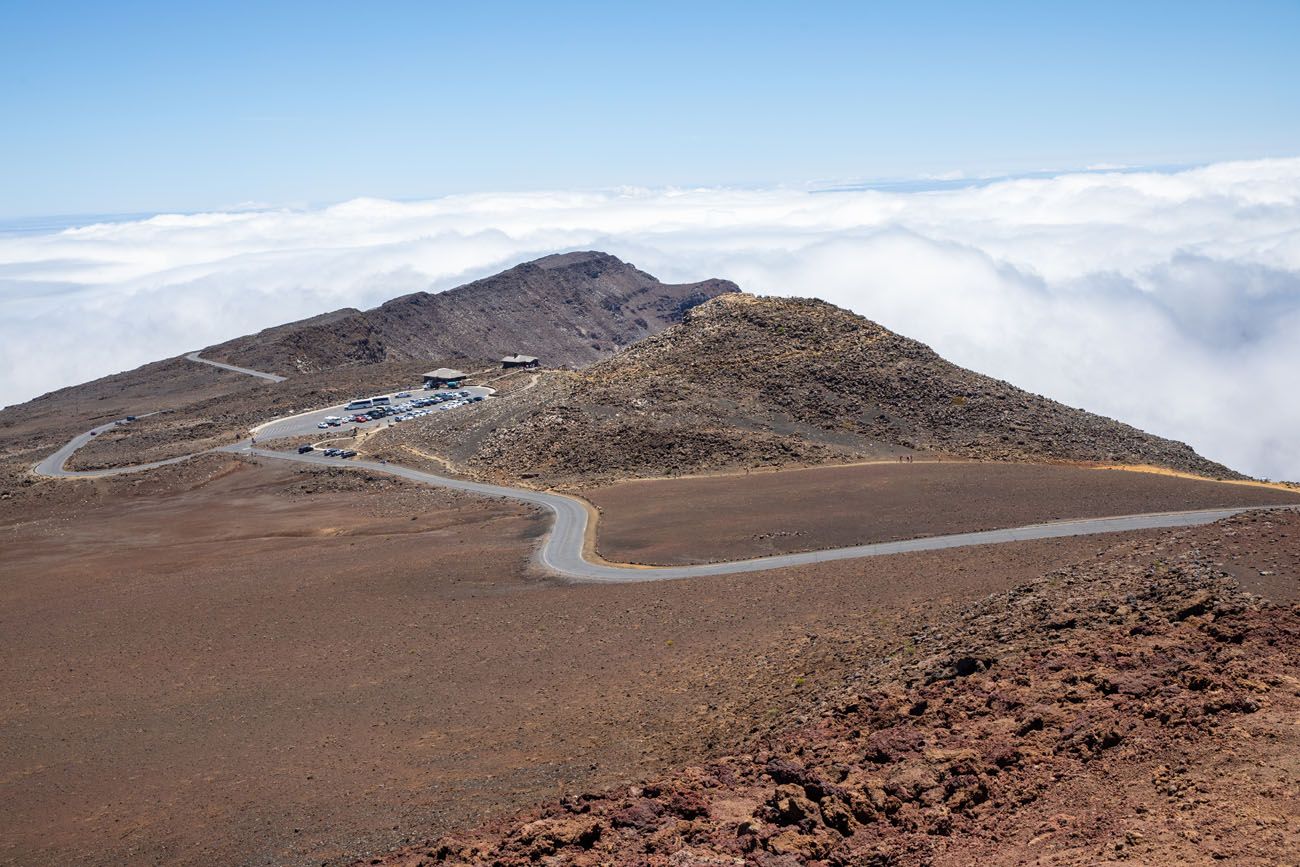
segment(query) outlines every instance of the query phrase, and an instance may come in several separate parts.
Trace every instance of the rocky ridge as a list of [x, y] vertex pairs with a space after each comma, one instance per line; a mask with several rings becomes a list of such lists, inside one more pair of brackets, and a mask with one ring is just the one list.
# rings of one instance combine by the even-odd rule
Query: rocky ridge
[[590, 251], [550, 255], [441, 293], [419, 292], [396, 298], [370, 310], [343, 309], [270, 329], [208, 348], [203, 356], [257, 369], [287, 373], [327, 370], [338, 366], [433, 358], [444, 364], [494, 361], [506, 354], [517, 352], [537, 356], [552, 367], [582, 367], [681, 320], [685, 310], [720, 294], [738, 291], [734, 283], [716, 279], [687, 284], [666, 284], [609, 254]]
[[557, 484], [624, 476], [694, 473], [723, 467], [809, 463], [891, 456], [912, 451], [990, 460], [1094, 462], [1160, 466], [1217, 478], [1242, 478], [1226, 467], [1203, 458], [1185, 444], [1151, 435], [1125, 424], [1061, 404], [947, 362], [923, 344], [823, 301], [727, 294], [690, 310], [681, 324], [644, 340], [579, 374], [569, 397], [491, 435], [471, 463], [482, 471], [516, 476], [529, 471]]

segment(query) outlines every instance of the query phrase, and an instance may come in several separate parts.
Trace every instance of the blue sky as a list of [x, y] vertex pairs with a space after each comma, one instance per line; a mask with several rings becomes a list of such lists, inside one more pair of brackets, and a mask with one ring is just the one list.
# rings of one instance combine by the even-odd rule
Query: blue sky
[[465, 191], [592, 188], [620, 185], [764, 185], [1076, 168], [1100, 163], [1163, 165], [1300, 154], [1300, 2], [1273, 3], [644, 3], [31, 3], [0, 0], [0, 217], [225, 208], [242, 203], [308, 204], [366, 196], [411, 199]]

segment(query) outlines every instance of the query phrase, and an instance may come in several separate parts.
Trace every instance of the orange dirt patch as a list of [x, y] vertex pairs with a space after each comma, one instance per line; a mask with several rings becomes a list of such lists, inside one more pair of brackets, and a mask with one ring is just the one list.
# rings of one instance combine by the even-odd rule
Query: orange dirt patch
[[622, 482], [580, 493], [601, 511], [596, 548], [609, 561], [662, 565], [727, 560], [933, 535], [977, 531], [1061, 519], [1248, 505], [1300, 503], [1300, 493], [1162, 474], [1102, 472], [1090, 468], [1056, 465], [956, 462], [906, 464], [891, 463], [812, 468], [745, 475]]

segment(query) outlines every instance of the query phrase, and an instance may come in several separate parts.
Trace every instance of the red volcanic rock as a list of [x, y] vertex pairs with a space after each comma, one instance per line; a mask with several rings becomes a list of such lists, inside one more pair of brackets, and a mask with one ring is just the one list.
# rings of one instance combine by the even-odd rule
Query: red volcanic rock
[[998, 863], [1050, 858], [1053, 863], [1083, 865], [1114, 859], [1140, 863], [1182, 863], [1210, 858], [1238, 863], [1281, 863], [1297, 850], [1296, 810], [1300, 698], [1300, 612], [1245, 592], [1215, 562], [1266, 523], [1287, 528], [1289, 545], [1300, 549], [1300, 516], [1247, 514], [1212, 527], [1114, 547], [1098, 557], [981, 601], [950, 621], [931, 625], [891, 658], [861, 659], [839, 693], [821, 696], [802, 725], [773, 731], [753, 754], [722, 757], [647, 786], [562, 802], [439, 845], [392, 854], [379, 863], [515, 864], [724, 865], [813, 865], [817, 867]]

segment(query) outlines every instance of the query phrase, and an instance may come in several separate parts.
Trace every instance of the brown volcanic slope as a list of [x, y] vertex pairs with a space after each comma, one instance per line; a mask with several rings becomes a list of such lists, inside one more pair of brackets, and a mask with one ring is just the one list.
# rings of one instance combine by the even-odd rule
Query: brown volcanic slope
[[571, 378], [554, 402], [487, 436], [469, 464], [485, 474], [520, 477], [531, 473], [546, 483], [580, 483], [615, 477], [688, 473], [727, 467], [829, 462], [888, 456], [909, 450], [991, 460], [1091, 462], [1156, 465], [1219, 478], [1241, 478], [1239, 474], [1200, 456], [1185, 444], [1157, 437], [1116, 421], [1067, 406], [951, 364], [924, 345], [823, 301], [728, 294], [692, 309], [683, 322]]
[[397, 298], [369, 311], [345, 309], [266, 330], [203, 350], [205, 357], [283, 374], [321, 370], [344, 364], [364, 364], [387, 360], [437, 359], [449, 362], [495, 359], [515, 351], [538, 356], [549, 366], [585, 366], [680, 320], [687, 309], [717, 295], [739, 291], [732, 282], [715, 279], [689, 284], [666, 284], [612, 256], [598, 252], [577, 252], [548, 256], [439, 294], [420, 292]]

